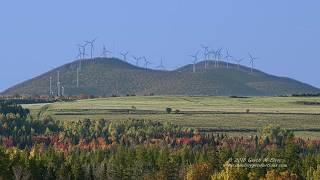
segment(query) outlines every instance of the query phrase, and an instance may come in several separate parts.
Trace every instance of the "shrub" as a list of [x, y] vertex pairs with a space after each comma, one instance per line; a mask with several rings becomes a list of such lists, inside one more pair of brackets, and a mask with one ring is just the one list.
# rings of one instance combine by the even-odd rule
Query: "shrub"
[[169, 115], [172, 111], [172, 108], [168, 107], [167, 106], [166, 111]]

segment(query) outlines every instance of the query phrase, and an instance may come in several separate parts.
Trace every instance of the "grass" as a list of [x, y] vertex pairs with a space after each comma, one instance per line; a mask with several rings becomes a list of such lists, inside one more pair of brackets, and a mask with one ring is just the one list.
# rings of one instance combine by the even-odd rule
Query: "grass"
[[[249, 129], [256, 130], [264, 126], [271, 124], [279, 125], [284, 128], [298, 130], [297, 134], [302, 137], [320, 137], [320, 104], [320, 98], [316, 97], [259, 97], [241, 98], [219, 97], [199, 97], [177, 96], [151, 96], [147, 97], [114, 97], [99, 99], [82, 100], [71, 102], [59, 102], [51, 104], [39, 104], [24, 105], [24, 107], [29, 108], [35, 118], [41, 109], [45, 109], [41, 116], [49, 115], [58, 120], [77, 120], [86, 118], [95, 119], [125, 120], [130, 118], [155, 120], [160, 121], [169, 121], [187, 127], [203, 128], [216, 130], [217, 129], [234, 130], [235, 132], [240, 129]], [[173, 109], [173, 113], [168, 114], [164, 111], [168, 107]], [[319, 129], [319, 132], [315, 131], [309, 131], [309, 129]], [[177, 114], [174, 112], [177, 108], [181, 111]], [[298, 103], [303, 101], [313, 103]], [[45, 105], [49, 108], [41, 108]]]

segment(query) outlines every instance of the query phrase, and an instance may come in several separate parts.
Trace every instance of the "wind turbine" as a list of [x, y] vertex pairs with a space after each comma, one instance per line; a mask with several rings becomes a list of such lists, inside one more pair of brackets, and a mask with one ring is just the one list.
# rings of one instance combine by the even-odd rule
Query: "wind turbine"
[[157, 68], [162, 70], [166, 70], [163, 64], [163, 59], [161, 57], [160, 64], [160, 65], [155, 68]]
[[144, 56], [141, 58], [144, 59], [145, 63], [145, 69], [148, 70], [148, 65], [153, 63], [149, 62], [151, 61], [148, 61], [146, 57]]
[[76, 59], [81, 59], [82, 57], [82, 52], [81, 47], [78, 47], [78, 53], [76, 57]]
[[227, 48], [226, 50], [226, 54], [225, 58], [227, 62], [226, 61], [227, 65], [227, 69], [229, 69], [229, 62], [230, 58], [231, 58], [233, 57], [229, 54], [229, 50]]
[[79, 50], [79, 55], [78, 56], [80, 60], [79, 63], [79, 68], [81, 72], [82, 66], [82, 60], [85, 58], [86, 54], [86, 48], [87, 44], [82, 44], [84, 45], [81, 44], [76, 45], [78, 46]]
[[105, 45], [103, 45], [102, 56], [106, 58], [107, 58], [107, 54], [110, 53], [111, 55], [112, 52], [108, 50], [107, 49]]
[[211, 50], [210, 52], [209, 50], [209, 56], [212, 55], [213, 55], [214, 67], [218, 66], [217, 65], [216, 61], [217, 62], [216, 60], [217, 54], [215, 50]]
[[62, 89], [61, 95], [64, 96], [64, 91], [65, 89], [63, 85], [61, 88], [61, 91]]
[[254, 66], [254, 61], [258, 59], [257, 57], [253, 57], [249, 52], [248, 54], [250, 59], [251, 69], [251, 74], [253, 72]]
[[126, 63], [127, 61], [127, 57], [129, 53], [127, 50], [126, 52], [122, 53], [119, 54], [122, 56], [123, 56], [123, 59]]
[[94, 44], [97, 38], [94, 39], [90, 41], [85, 41], [86, 45], [88, 45], [89, 43], [91, 50], [91, 55], [90, 53], [91, 60], [93, 58]]
[[217, 67], [219, 67], [219, 64], [221, 59], [220, 59], [222, 55], [221, 51], [222, 53], [222, 48], [221, 48], [216, 51], [217, 63]]
[[204, 49], [204, 62], [205, 68], [206, 70], [208, 65], [207, 62], [208, 64], [209, 55], [210, 55], [209, 51], [209, 47], [207, 46], [202, 45], [201, 47]]
[[85, 58], [86, 52], [86, 48], [87, 44], [86, 43], [84, 44], [77, 44], [77, 45], [79, 48], [79, 54], [81, 57], [79, 58], [84, 59]]
[[194, 55], [190, 55], [190, 57], [194, 58], [193, 63], [193, 73], [197, 72], [196, 71], [196, 62], [198, 61], [198, 57], [199, 51], [197, 51]]
[[240, 58], [238, 59], [234, 58], [234, 60], [237, 64], [238, 71], [240, 68], [240, 64], [243, 60], [245, 58]]
[[131, 56], [134, 58], [136, 66], [138, 67], [139, 66], [139, 62], [141, 59], [141, 57]]
[[50, 76], [50, 81], [49, 79], [50, 83], [49, 88], [50, 92], [49, 93], [50, 95], [48, 96], [52, 96], [53, 92], [52, 94], [52, 76]]
[[77, 70], [76, 74], [77, 72], [76, 77], [77, 75], [76, 80], [76, 86], [79, 87], [79, 68], [77, 68]]
[[81, 67], [81, 63], [82, 53], [82, 51], [80, 47], [78, 49], [79, 51], [77, 57], [76, 55], [76, 59], [79, 59], [79, 67]]
[[58, 91], [57, 92], [58, 94], [56, 95], [60, 96], [60, 85], [61, 87], [60, 78], [60, 71], [57, 71], [57, 87]]

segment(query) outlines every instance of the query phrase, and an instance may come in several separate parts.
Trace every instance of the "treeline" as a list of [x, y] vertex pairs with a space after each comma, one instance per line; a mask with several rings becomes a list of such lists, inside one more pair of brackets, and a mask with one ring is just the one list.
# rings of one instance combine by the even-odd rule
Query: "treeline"
[[46, 103], [52, 103], [56, 101], [53, 99], [33, 99], [29, 98], [31, 99], [27, 98], [29, 99], [0, 99], [0, 103], [6, 103], [21, 104], [31, 104]]
[[27, 109], [23, 109], [21, 105], [18, 105], [15, 103], [3, 101], [2, 103], [0, 100], [0, 114], [5, 115], [10, 114], [8, 113], [16, 115], [20, 117], [20, 115], [23, 119], [27, 117], [27, 115], [31, 112]]
[[[59, 101], [70, 101], [86, 99], [104, 98], [113, 97], [123, 97], [128, 96], [126, 97], [135, 96], [137, 95], [133, 93], [124, 94], [120, 94], [104, 95], [99, 96], [90, 94], [82, 94], [84, 93], [77, 95], [55, 96], [57, 95], [52, 96], [44, 95], [21, 96], [22, 95], [17, 94], [10, 96], [0, 96], [0, 102], [8, 102], [18, 104], [30, 104], [47, 103], [51, 103]], [[142, 96], [153, 96], [156, 94], [152, 93], [148, 93], [150, 94], [145, 94]]]
[[319, 97], [320, 95], [320, 93], [304, 93], [300, 94], [293, 94], [292, 97]]
[[[250, 137], [229, 137], [223, 134], [200, 133], [196, 130], [191, 128], [185, 128], [169, 123], [162, 123], [153, 121], [141, 120], [113, 121], [103, 119], [95, 121], [88, 119], [77, 121], [56, 121], [49, 117], [40, 120], [33, 120], [28, 116], [22, 116], [15, 111], [0, 115], [0, 179], [143, 179], [215, 179], [219, 180], [232, 179], [320, 179], [320, 141], [295, 138], [293, 133], [277, 127], [271, 126], [266, 127], [259, 131], [259, 135]], [[237, 167], [249, 162], [240, 160], [249, 159], [274, 159], [272, 164], [280, 166], [274, 167]], [[19, 106], [13, 106], [19, 110]]]

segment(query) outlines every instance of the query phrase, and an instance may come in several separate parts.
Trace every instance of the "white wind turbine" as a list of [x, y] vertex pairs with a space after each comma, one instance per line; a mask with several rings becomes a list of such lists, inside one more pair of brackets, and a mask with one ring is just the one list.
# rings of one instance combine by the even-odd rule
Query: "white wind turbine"
[[254, 66], [254, 61], [258, 59], [257, 57], [253, 57], [249, 52], [248, 54], [250, 59], [251, 69], [251, 74], [253, 72]]
[[193, 73], [197, 72], [196, 71], [196, 62], [198, 61], [198, 57], [199, 51], [198, 51], [193, 55], [191, 55], [189, 56], [193, 58], [192, 64], [193, 62]]
[[231, 58], [233, 57], [229, 54], [229, 50], [227, 49], [226, 48], [226, 53], [225, 60], [226, 58], [227, 69], [229, 69], [229, 64], [230, 58]]

